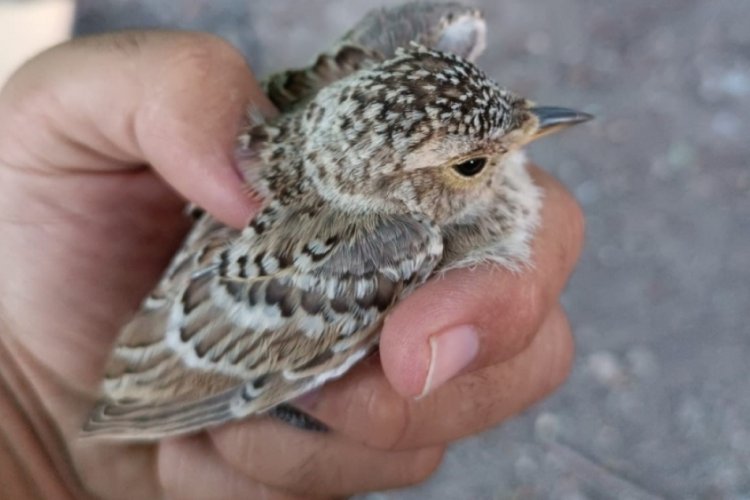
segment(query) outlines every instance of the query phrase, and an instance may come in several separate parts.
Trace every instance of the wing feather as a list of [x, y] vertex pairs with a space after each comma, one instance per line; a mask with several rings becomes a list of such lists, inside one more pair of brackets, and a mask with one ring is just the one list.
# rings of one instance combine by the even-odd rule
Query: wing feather
[[326, 52], [318, 56], [312, 64], [306, 68], [289, 70], [273, 74], [263, 81], [264, 90], [271, 100], [282, 112], [291, 110], [313, 96], [322, 88], [358, 70], [369, 67], [394, 56], [398, 48], [408, 48], [411, 43], [417, 43], [433, 49], [450, 52], [474, 61], [484, 50], [486, 43], [486, 23], [478, 10], [456, 2], [433, 3], [429, 2], [413, 2], [399, 6], [375, 9], [369, 12], [348, 32]]
[[191, 431], [268, 410], [342, 374], [374, 347], [382, 320], [392, 305], [430, 275], [442, 255], [442, 238], [436, 225], [418, 214], [351, 216], [332, 210], [268, 206], [243, 232], [227, 229], [204, 214], [155, 291], [120, 335], [107, 368], [102, 397], [85, 429], [88, 434], [145, 439]]

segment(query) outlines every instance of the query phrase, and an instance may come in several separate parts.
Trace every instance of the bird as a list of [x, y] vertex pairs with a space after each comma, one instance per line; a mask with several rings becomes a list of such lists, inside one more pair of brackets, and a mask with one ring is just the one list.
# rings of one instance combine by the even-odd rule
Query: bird
[[227, 227], [199, 208], [193, 209], [194, 225], [159, 282], [118, 336], [105, 370], [99, 398], [83, 427], [83, 435], [146, 441], [193, 432], [240, 419], [271, 414], [300, 427], [324, 431], [326, 426], [288, 406], [293, 400], [341, 376], [377, 347], [381, 325], [394, 306], [425, 282], [452, 269], [488, 264], [520, 271], [532, 261], [530, 245], [539, 221], [543, 195], [529, 174], [523, 147], [541, 136], [590, 119], [590, 115], [567, 108], [540, 106], [498, 85], [473, 63], [484, 47], [485, 23], [479, 11], [457, 4], [416, 3], [372, 12], [306, 69], [284, 71], [267, 79], [264, 88], [281, 113], [268, 121], [254, 116], [238, 135], [236, 155], [238, 167], [248, 185], [264, 199], [261, 209], [243, 229]]

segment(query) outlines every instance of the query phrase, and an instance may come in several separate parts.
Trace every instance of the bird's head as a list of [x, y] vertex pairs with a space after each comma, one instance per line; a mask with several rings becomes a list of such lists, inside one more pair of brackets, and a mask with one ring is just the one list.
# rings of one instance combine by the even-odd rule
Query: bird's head
[[372, 68], [359, 71], [322, 89], [312, 101], [288, 118], [287, 128], [293, 128], [298, 139], [290, 146], [315, 190], [329, 202], [346, 210], [357, 211], [380, 210], [421, 212], [439, 223], [449, 223], [472, 217], [484, 209], [509, 169], [523, 160], [518, 150], [539, 136], [591, 118], [586, 114], [562, 108], [540, 107], [501, 88], [473, 64], [456, 56], [419, 47], [398, 51], [395, 57]]

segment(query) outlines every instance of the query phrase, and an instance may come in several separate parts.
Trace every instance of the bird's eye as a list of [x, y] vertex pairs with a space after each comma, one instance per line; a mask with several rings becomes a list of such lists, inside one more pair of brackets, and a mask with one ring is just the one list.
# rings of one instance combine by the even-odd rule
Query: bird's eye
[[487, 160], [486, 158], [475, 158], [468, 160], [454, 166], [454, 170], [464, 177], [470, 177], [474, 176], [478, 174], [482, 171], [486, 164]]

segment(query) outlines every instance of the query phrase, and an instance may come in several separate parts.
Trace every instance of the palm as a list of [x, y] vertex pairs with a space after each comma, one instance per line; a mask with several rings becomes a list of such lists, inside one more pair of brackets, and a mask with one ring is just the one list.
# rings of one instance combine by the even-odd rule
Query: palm
[[[150, 171], [144, 169], [107, 173], [75, 173], [53, 176], [28, 172], [6, 171], [9, 182], [1, 183], [9, 192], [1, 197], [11, 203], [3, 211], [6, 220], [0, 222], [0, 232], [6, 236], [12, 253], [14, 243], [25, 245], [11, 268], [2, 270], [4, 276], [21, 277], [12, 293], [3, 293], [7, 319], [18, 345], [27, 353], [33, 353], [33, 361], [24, 367], [27, 376], [73, 449], [73, 458], [84, 462], [97, 461], [101, 448], [77, 442], [76, 437], [94, 394], [111, 344], [120, 326], [155, 281], [187, 227], [181, 208], [183, 203]], [[24, 198], [24, 203], [12, 203], [15, 193], [30, 193], [35, 196]], [[120, 448], [120, 453], [143, 453], [147, 449]], [[111, 473], [94, 473], [96, 477], [114, 478]], [[10, 266], [9, 260], [4, 258], [2, 266]]]

